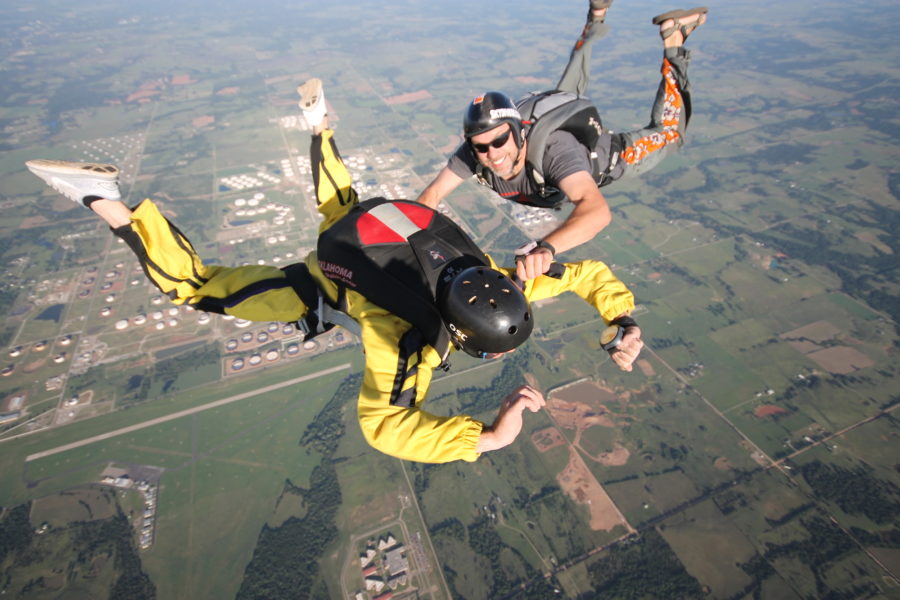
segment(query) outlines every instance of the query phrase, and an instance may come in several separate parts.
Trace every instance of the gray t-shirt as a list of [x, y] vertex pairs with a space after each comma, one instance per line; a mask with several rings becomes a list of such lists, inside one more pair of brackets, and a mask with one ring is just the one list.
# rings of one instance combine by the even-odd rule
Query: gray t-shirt
[[[559, 182], [567, 176], [579, 171], [591, 172], [591, 164], [587, 149], [569, 132], [558, 130], [548, 135], [543, 161], [543, 173], [547, 187], [558, 189]], [[541, 197], [525, 169], [508, 181], [494, 176], [488, 177], [492, 187], [501, 197], [517, 202], [528, 204], [533, 200]], [[468, 143], [462, 143], [449, 159], [447, 165], [452, 172], [464, 179], [475, 175], [478, 163]]]

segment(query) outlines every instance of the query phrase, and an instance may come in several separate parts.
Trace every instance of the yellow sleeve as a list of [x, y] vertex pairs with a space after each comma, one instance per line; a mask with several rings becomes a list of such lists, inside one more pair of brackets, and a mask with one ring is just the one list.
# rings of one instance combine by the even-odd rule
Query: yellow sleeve
[[476, 448], [484, 424], [466, 415], [450, 417], [436, 416], [419, 408], [427, 394], [433, 371], [441, 362], [441, 356], [432, 348], [422, 343], [421, 335], [404, 320], [378, 309], [360, 315], [363, 345], [366, 357], [365, 371], [358, 402], [358, 418], [363, 433], [368, 443], [381, 452], [401, 459], [420, 462], [441, 463], [457, 460], [474, 461], [479, 457]]
[[[595, 308], [607, 323], [623, 313], [630, 312], [634, 309], [634, 298], [632, 293], [612, 272], [606, 264], [599, 261], [587, 260], [574, 263], [565, 263], [565, 274], [559, 279], [543, 275], [527, 282], [524, 295], [532, 302], [560, 295], [565, 292], [573, 292]], [[507, 274], [515, 270], [504, 269]]]

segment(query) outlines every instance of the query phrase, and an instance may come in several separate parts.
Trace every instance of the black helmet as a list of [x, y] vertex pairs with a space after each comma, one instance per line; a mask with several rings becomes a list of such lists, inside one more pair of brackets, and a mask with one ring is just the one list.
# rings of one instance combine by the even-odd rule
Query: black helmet
[[468, 140], [474, 136], [497, 127], [507, 122], [514, 134], [514, 139], [517, 147], [522, 148], [522, 119], [520, 113], [511, 99], [501, 92], [491, 91], [474, 99], [467, 108], [464, 118], [464, 137]]
[[465, 269], [452, 278], [438, 293], [438, 308], [456, 347], [473, 356], [481, 358], [488, 354], [501, 353], [514, 349], [528, 339], [534, 327], [531, 308], [521, 289], [502, 273], [486, 266], [473, 266]]

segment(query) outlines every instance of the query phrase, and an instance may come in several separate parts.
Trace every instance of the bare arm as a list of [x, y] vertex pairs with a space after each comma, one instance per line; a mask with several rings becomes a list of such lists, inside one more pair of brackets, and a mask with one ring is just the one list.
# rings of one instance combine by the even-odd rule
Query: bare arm
[[531, 386], [525, 385], [518, 388], [503, 399], [495, 422], [489, 427], [483, 428], [475, 450], [480, 453], [500, 449], [512, 443], [520, 433], [523, 425], [523, 412], [527, 409], [535, 413], [545, 405], [545, 400], [541, 392]]
[[563, 224], [544, 238], [549, 244], [550, 242], [559, 254], [590, 240], [611, 222], [611, 214], [605, 199], [599, 190], [596, 183], [587, 171], [579, 171], [564, 178], [559, 184], [560, 190], [575, 204], [575, 208]]
[[[588, 171], [579, 171], [561, 179], [559, 187], [576, 206], [562, 225], [542, 239], [551, 244], [558, 254], [566, 251], [590, 240], [610, 223], [611, 215], [608, 205]], [[544, 273], [549, 269], [554, 257], [548, 250], [539, 250], [530, 254], [523, 260], [518, 261], [517, 274], [521, 280], [532, 279]]]
[[416, 200], [426, 205], [433, 209], [437, 209], [440, 202], [459, 185], [465, 180], [457, 175], [447, 167], [444, 167], [435, 178], [423, 191]]

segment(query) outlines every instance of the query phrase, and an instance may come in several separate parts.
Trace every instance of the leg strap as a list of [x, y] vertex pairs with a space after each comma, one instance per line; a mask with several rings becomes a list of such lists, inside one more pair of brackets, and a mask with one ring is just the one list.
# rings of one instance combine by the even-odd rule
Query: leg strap
[[361, 332], [359, 325], [344, 312], [346, 305], [345, 292], [343, 288], [339, 286], [339, 297], [335, 303], [329, 301], [310, 273], [305, 263], [297, 263], [286, 267], [282, 269], [289, 283], [307, 308], [306, 314], [295, 323], [298, 330], [304, 333], [304, 342], [328, 331], [337, 325], [342, 327], [355, 335], [359, 336]]

